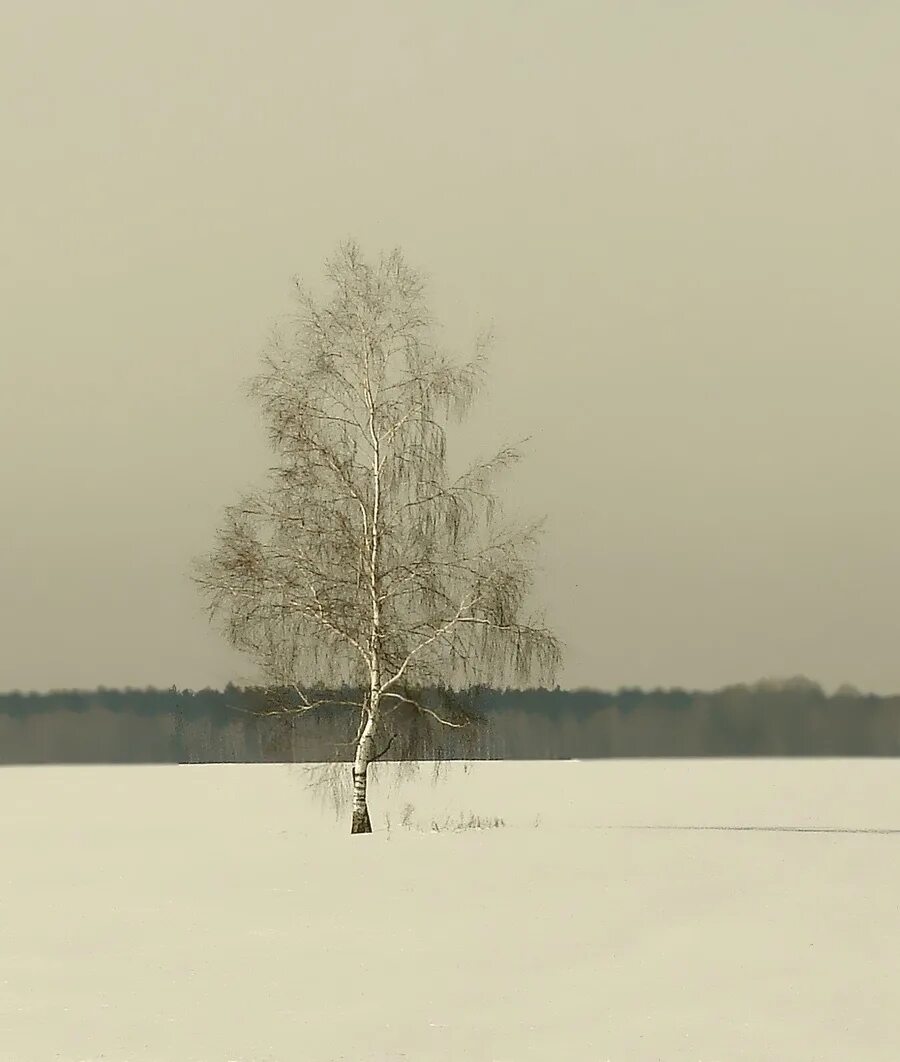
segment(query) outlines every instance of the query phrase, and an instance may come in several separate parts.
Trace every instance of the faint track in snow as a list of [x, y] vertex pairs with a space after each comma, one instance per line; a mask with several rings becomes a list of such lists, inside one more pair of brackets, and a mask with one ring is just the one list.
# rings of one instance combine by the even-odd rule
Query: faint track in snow
[[782, 832], [844, 834], [870, 834], [893, 835], [900, 834], [900, 828], [848, 828], [826, 827], [774, 826], [733, 826], [711, 825], [610, 825], [598, 827], [601, 829], [618, 830], [666, 830], [744, 832]]

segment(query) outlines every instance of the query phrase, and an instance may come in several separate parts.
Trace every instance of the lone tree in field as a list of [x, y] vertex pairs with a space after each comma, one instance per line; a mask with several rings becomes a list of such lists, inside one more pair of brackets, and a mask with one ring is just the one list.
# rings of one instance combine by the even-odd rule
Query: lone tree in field
[[[448, 727], [466, 726], [465, 714], [437, 710], [422, 692], [436, 687], [448, 691], [476, 683], [553, 679], [560, 657], [559, 643], [539, 618], [524, 613], [533, 578], [529, 559], [540, 524], [516, 528], [502, 521], [491, 487], [494, 474], [520, 458], [510, 447], [452, 479], [445, 463], [445, 425], [450, 416], [463, 417], [477, 390], [485, 366], [482, 346], [468, 363], [458, 363], [435, 347], [421, 279], [396, 251], [369, 265], [353, 242], [343, 245], [326, 267], [332, 295], [324, 303], [297, 284], [298, 311], [290, 337], [274, 336], [250, 392], [261, 404], [278, 462], [265, 487], [227, 510], [214, 552], [199, 562], [194, 578], [234, 647], [251, 654], [277, 687], [297, 694], [276, 711], [309, 712], [323, 705], [343, 704], [360, 712], [353, 764], [352, 833], [372, 832], [366, 799], [368, 768], [395, 738], [398, 721], [422, 712]], [[364, 691], [357, 700], [322, 696], [325, 685]]]

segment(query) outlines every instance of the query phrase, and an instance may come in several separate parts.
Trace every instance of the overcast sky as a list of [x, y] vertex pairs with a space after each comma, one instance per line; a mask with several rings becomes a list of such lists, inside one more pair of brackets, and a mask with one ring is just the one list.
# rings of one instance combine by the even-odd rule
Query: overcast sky
[[291, 309], [291, 277], [319, 281], [324, 259], [349, 235], [373, 255], [397, 245], [429, 276], [432, 306], [460, 343], [488, 319], [497, 331], [490, 385], [462, 440], [468, 455], [531, 432], [530, 455], [505, 488], [517, 512], [549, 516], [537, 593], [568, 650], [561, 685], [702, 687], [790, 674], [882, 692], [900, 691], [900, 304], [900, 4], [786, 0], [735, 2], [307, 2], [4, 0], [0, 22], [0, 135], [2, 139], [0, 373], [0, 690], [142, 685], [193, 687], [249, 680], [254, 670], [209, 627], [188, 572], [191, 557], [210, 548], [222, 508], [259, 480], [269, 462], [262, 425], [241, 390], [272, 324]]

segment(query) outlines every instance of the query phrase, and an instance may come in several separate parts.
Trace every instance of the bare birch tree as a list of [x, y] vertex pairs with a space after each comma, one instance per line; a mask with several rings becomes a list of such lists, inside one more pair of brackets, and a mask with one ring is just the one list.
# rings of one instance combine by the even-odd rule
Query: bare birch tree
[[465, 716], [437, 709], [417, 692], [428, 688], [461, 689], [475, 682], [523, 683], [534, 677], [553, 679], [560, 657], [560, 644], [539, 616], [526, 613], [533, 571], [530, 561], [541, 523], [519, 527], [504, 520], [491, 488], [495, 474], [519, 460], [519, 451], [508, 446], [454, 478], [447, 471], [445, 428], [450, 418], [465, 415], [483, 377], [486, 356], [480, 344], [469, 362], [458, 362], [435, 345], [421, 278], [396, 250], [371, 266], [350, 241], [326, 265], [331, 297], [321, 301], [298, 282], [293, 334], [274, 334], [250, 391], [261, 406], [277, 461], [264, 489], [249, 494], [227, 510], [214, 551], [197, 563], [194, 579], [233, 646], [252, 655], [275, 687], [296, 694], [274, 711], [310, 712], [325, 703], [315, 690], [340, 687], [365, 691], [343, 703], [360, 714], [353, 761], [352, 833], [372, 832], [367, 803], [368, 768], [396, 737], [396, 722], [413, 709], [450, 728], [466, 725]]

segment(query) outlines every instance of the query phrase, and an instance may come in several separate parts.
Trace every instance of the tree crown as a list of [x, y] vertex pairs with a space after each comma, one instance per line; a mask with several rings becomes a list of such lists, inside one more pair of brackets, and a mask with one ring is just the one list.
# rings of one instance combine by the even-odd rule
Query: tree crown
[[298, 308], [289, 333], [274, 333], [249, 391], [260, 405], [277, 459], [265, 486], [227, 509], [214, 552], [197, 564], [195, 579], [234, 646], [251, 654], [275, 684], [297, 689], [300, 708], [313, 707], [312, 683], [367, 686], [370, 707], [384, 698], [432, 711], [415, 700], [415, 687], [554, 679], [561, 646], [540, 617], [525, 613], [534, 575], [530, 561], [541, 523], [518, 527], [505, 520], [492, 488], [495, 475], [521, 458], [517, 448], [506, 447], [451, 479], [446, 466], [447, 421], [465, 416], [484, 375], [485, 341], [479, 343], [470, 361], [459, 361], [437, 347], [420, 277], [395, 250], [371, 266], [351, 241], [326, 264], [331, 298], [320, 300], [298, 282], [296, 289]]

